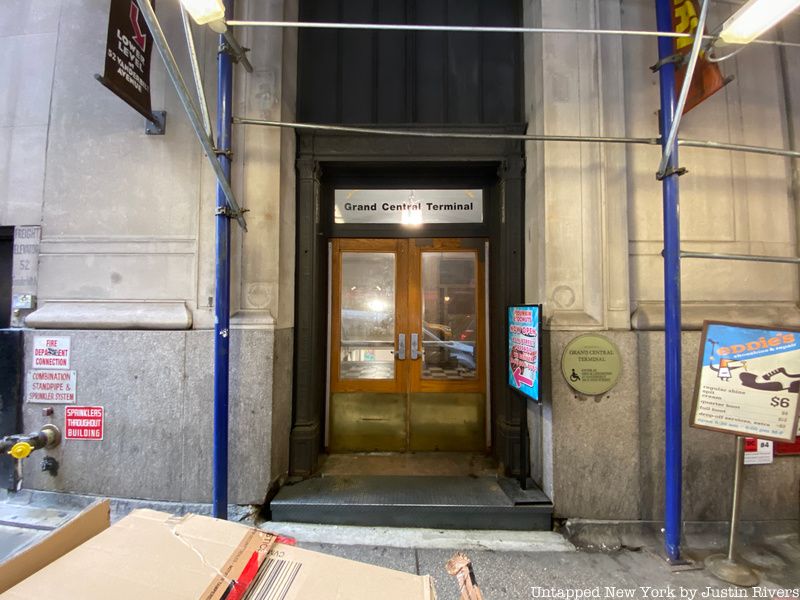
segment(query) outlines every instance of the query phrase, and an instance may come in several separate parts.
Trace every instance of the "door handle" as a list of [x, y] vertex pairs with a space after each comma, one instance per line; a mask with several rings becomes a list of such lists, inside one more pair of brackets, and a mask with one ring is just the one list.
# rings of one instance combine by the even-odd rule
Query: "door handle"
[[418, 343], [419, 345], [419, 337], [418, 333], [411, 333], [411, 340], [410, 359], [415, 360], [419, 358]]
[[405, 334], [398, 334], [398, 343], [397, 360], [405, 360], [406, 356], [406, 338]]

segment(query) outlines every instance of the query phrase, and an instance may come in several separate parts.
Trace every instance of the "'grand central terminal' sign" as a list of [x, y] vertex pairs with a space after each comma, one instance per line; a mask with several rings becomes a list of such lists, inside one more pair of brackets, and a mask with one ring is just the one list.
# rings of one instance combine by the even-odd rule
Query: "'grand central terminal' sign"
[[372, 190], [336, 189], [335, 194], [335, 224], [388, 224], [419, 225], [433, 223], [481, 223], [483, 219], [483, 189], [473, 189], [446, 190], [440, 189], [416, 190], [403, 189], [385, 190]]

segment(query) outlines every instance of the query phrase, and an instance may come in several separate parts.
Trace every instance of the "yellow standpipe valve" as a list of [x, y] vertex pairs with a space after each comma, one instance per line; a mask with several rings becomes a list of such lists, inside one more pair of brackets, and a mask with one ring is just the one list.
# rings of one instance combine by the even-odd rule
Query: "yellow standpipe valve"
[[30, 443], [23, 441], [15, 443], [11, 449], [8, 453], [13, 457], [17, 459], [23, 459], [28, 457], [35, 448]]

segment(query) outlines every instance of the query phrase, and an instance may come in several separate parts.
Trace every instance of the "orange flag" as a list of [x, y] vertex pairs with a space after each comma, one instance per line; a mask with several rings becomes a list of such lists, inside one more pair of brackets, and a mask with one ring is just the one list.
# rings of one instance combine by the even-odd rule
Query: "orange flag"
[[[718, 65], [707, 60], [705, 52], [701, 52], [696, 68], [684, 111], [684, 114], [724, 87], [729, 81], [723, 77]], [[673, 28], [675, 32], [696, 35], [699, 11], [696, 0], [673, 0]], [[688, 56], [692, 51], [693, 38], [675, 38], [675, 53]], [[676, 67], [676, 83], [677, 89], [681, 89], [686, 73], [687, 66], [685, 63]]]

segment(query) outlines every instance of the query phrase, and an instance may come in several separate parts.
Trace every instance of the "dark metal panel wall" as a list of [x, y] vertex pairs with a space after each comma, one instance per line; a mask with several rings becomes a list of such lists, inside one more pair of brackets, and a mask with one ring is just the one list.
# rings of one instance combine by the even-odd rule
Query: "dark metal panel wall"
[[[23, 336], [21, 330], [2, 330], [0, 334], [0, 437], [21, 432], [21, 396], [23, 361]], [[0, 487], [11, 490], [16, 488], [15, 465], [16, 460], [4, 452], [0, 456]]]
[[10, 324], [12, 292], [13, 250], [13, 243], [14, 227], [0, 227], [0, 328], [7, 328]]
[[[389, 32], [346, 30], [305, 30], [300, 31], [299, 47], [298, 119], [306, 122], [376, 124], [422, 123], [427, 124], [505, 124], [522, 122], [522, 65], [521, 36], [514, 34], [496, 34], [424, 32]], [[521, 25], [520, 0], [317, 0], [301, 0], [300, 17], [303, 21], [515, 26]]]

